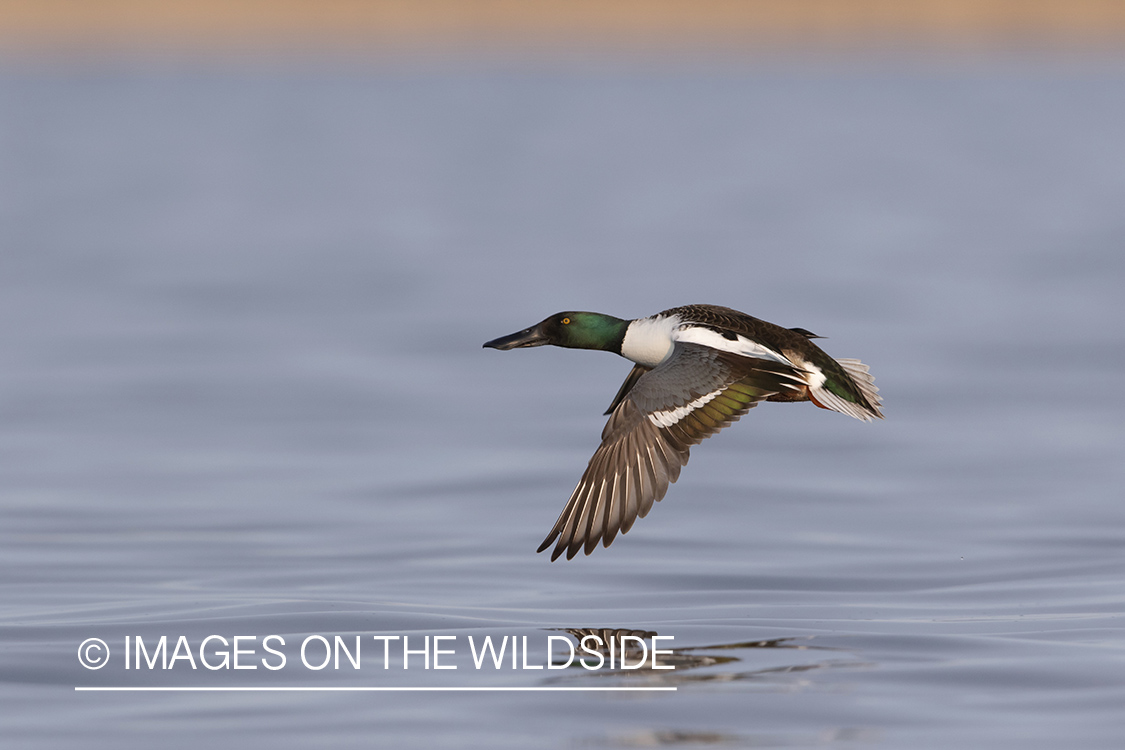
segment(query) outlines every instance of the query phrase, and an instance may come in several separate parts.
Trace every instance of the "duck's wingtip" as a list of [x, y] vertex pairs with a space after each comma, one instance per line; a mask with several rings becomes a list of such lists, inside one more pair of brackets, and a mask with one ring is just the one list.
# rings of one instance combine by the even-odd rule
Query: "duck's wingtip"
[[[550, 562], [554, 562], [562, 555], [566, 548], [558, 545], [551, 553], [550, 558]], [[540, 553], [544, 552], [551, 545], [545, 544], [536, 551]]]

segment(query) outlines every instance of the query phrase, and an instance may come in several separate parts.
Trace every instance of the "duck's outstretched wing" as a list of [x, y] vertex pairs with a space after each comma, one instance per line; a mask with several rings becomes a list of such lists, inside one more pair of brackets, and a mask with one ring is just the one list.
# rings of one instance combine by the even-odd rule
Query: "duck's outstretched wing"
[[680, 341], [667, 361], [647, 372], [631, 371], [602, 434], [602, 441], [552, 530], [538, 549], [540, 553], [555, 543], [552, 561], [565, 553], [570, 560], [582, 549], [589, 555], [600, 541], [608, 548], [618, 533], [627, 533], [637, 517], [644, 517], [663, 496], [689, 458], [689, 448], [735, 421], [756, 404], [774, 394], [802, 388], [804, 384], [798, 370], [782, 363], [746, 357]]

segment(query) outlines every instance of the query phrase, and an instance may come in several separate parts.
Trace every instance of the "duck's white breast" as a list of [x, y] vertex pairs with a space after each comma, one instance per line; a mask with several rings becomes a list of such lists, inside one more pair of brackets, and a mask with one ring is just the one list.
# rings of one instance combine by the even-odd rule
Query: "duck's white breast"
[[654, 367], [662, 362], [670, 355], [674, 345], [673, 334], [682, 322], [678, 315], [644, 318], [632, 321], [627, 328], [621, 347], [621, 355], [643, 366]]

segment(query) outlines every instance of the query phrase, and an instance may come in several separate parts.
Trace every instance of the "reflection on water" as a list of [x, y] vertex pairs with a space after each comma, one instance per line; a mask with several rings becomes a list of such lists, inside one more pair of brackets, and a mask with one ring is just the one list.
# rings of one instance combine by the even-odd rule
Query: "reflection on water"
[[[612, 679], [625, 685], [675, 686], [681, 689], [712, 684], [754, 681], [756, 689], [788, 693], [812, 686], [812, 681], [794, 676], [817, 670], [843, 668], [873, 668], [875, 664], [837, 657], [754, 668], [746, 664], [755, 651], [776, 649], [803, 652], [846, 652], [842, 648], [817, 645], [815, 636], [800, 636], [697, 646], [673, 646], [659, 656], [657, 665], [675, 667], [671, 670], [655, 669], [649, 645], [658, 631], [646, 629], [612, 628], [566, 628], [561, 630], [573, 636], [578, 653], [597, 653], [607, 660], [614, 658], [632, 667], [587, 671], [575, 659], [569, 674], [545, 680], [545, 684], [575, 684], [589, 677]], [[583, 745], [630, 748], [698, 746], [783, 747], [815, 747], [841, 742], [878, 742], [883, 735], [878, 729], [849, 727], [829, 729], [814, 734], [799, 732], [785, 735], [716, 731], [727, 722], [720, 717], [713, 717], [717, 730], [654, 728], [588, 738]], [[555, 665], [566, 663], [556, 658]]]
[[665, 730], [641, 731], [613, 736], [600, 740], [591, 740], [589, 744], [596, 746], [635, 748], [691, 746], [732, 746], [748, 748], [799, 747], [817, 747], [831, 745], [840, 742], [855, 742], [876, 743], [882, 739], [883, 733], [874, 729], [848, 727], [823, 731], [815, 734], [795, 733], [786, 735], [774, 734], [727, 734], [712, 732]]
[[[581, 679], [587, 676], [627, 680], [656, 685], [683, 685], [691, 683], [755, 680], [772, 689], [798, 690], [804, 683], [789, 677], [814, 670], [837, 668], [869, 668], [877, 665], [852, 659], [833, 658], [764, 667], [739, 669], [745, 659], [737, 654], [709, 652], [753, 651], [759, 649], [786, 649], [798, 651], [840, 652], [844, 649], [813, 644], [814, 636], [788, 637], [756, 641], [745, 641], [715, 645], [666, 647], [651, 640], [659, 634], [652, 630], [609, 628], [567, 628], [562, 630], [574, 637], [577, 656], [596, 653], [615, 666], [589, 671], [577, 658], [570, 661], [572, 673], [555, 678], [554, 682]], [[690, 671], [715, 668], [704, 674], [685, 674]], [[661, 649], [659, 657], [652, 655], [652, 647]], [[556, 657], [553, 663], [558, 666], [567, 662]]]

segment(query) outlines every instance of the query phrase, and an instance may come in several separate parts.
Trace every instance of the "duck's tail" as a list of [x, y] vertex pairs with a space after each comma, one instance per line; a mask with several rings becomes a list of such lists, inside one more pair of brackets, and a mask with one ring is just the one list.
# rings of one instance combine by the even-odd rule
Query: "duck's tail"
[[882, 401], [868, 366], [855, 359], [837, 359], [836, 361], [844, 370], [854, 388], [850, 388], [834, 383], [830, 378], [820, 385], [809, 389], [809, 398], [818, 406], [845, 414], [864, 421], [870, 421], [875, 418], [883, 419], [880, 407]]

